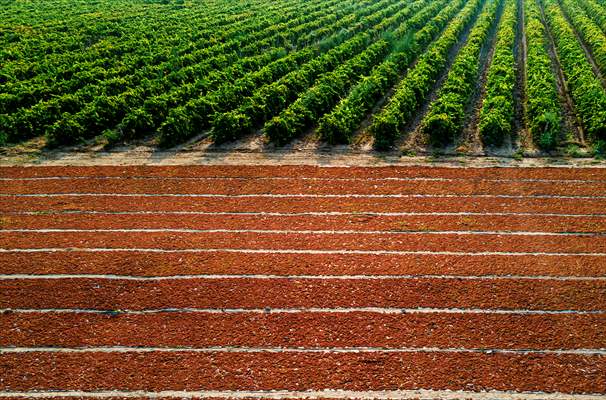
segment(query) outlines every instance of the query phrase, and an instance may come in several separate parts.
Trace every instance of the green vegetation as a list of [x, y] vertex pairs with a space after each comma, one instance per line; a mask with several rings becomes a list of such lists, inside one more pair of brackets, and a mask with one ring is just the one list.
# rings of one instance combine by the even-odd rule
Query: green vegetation
[[498, 30], [492, 62], [487, 72], [486, 93], [480, 113], [479, 126], [479, 133], [484, 144], [491, 145], [501, 145], [506, 135], [510, 135], [513, 131], [514, 113], [514, 87], [516, 79], [516, 65], [514, 51], [518, 11], [517, 0], [506, 0], [505, 7]]
[[[350, 141], [353, 134], [365, 116], [375, 104], [397, 81], [401, 72], [412, 62], [413, 58], [417, 56], [426, 48], [428, 44], [447, 24], [458, 10], [463, 6], [464, 2], [460, 0], [450, 3], [444, 8], [444, 2], [437, 1], [428, 9], [407, 21], [402, 31], [406, 33], [400, 46], [389, 56], [387, 60], [373, 70], [369, 76], [364, 77], [334, 109], [331, 113], [326, 114], [320, 119], [318, 129], [322, 138], [330, 143], [345, 143]], [[415, 33], [410, 41], [407, 34], [414, 29], [418, 29], [428, 17], [440, 10], [439, 14], [434, 17], [421, 29]]]
[[486, 43], [491, 29], [496, 19], [499, 1], [491, 1], [481, 15], [471, 32], [468, 40], [457, 56], [440, 91], [436, 100], [431, 104], [430, 109], [422, 123], [422, 128], [429, 136], [433, 145], [443, 145], [451, 142], [461, 133], [466, 114], [465, 110], [476, 87], [480, 71], [480, 56], [482, 48]]
[[548, 0], [544, 2], [546, 18], [553, 34], [556, 47], [572, 98], [575, 104], [575, 109], [581, 121], [589, 139], [594, 141], [606, 139], [606, 92], [599, 78], [595, 75], [583, 49], [575, 36], [573, 29], [567, 22], [561, 10], [555, 1]]
[[457, 42], [465, 29], [474, 19], [483, 3], [479, 0], [473, 0], [468, 2], [459, 15], [455, 18], [437, 41], [432, 44], [429, 48], [420, 58], [415, 66], [398, 85], [394, 95], [386, 106], [380, 113], [376, 114], [370, 129], [375, 138], [375, 146], [380, 149], [385, 149], [391, 146], [399, 136], [404, 125], [412, 119], [415, 113], [434, 85], [439, 77], [440, 72], [446, 67], [448, 60], [448, 54]]
[[553, 149], [557, 144], [561, 129], [562, 119], [561, 110], [559, 102], [556, 81], [548, 51], [547, 33], [541, 19], [540, 11], [536, 2], [533, 0], [525, 2], [527, 58], [527, 83], [526, 88], [527, 98], [528, 126], [535, 144], [540, 148], [547, 150]]
[[[20, 0], [2, 2], [0, 38], [0, 145], [18, 143], [34, 138], [50, 147], [93, 141], [108, 145], [143, 139], [166, 148], [201, 136], [218, 144], [260, 134], [280, 146], [311, 131], [328, 144], [357, 142], [359, 138], [374, 140], [376, 149], [390, 149], [409, 127], [435, 145], [435, 152], [461, 135], [466, 121], [478, 121], [477, 133], [487, 149], [500, 146], [516, 125], [528, 128], [537, 147], [543, 150], [563, 149], [562, 127], [575, 123], [562, 109], [557, 77], [560, 72], [566, 82], [561, 89], [585, 134], [586, 148], [601, 148], [606, 138], [606, 6], [603, 0], [243, 0]], [[526, 77], [518, 76], [516, 50], [523, 27], [526, 35]], [[526, 115], [516, 115], [514, 104], [526, 98]], [[479, 94], [480, 108], [471, 107]], [[477, 86], [486, 73], [485, 88]]]

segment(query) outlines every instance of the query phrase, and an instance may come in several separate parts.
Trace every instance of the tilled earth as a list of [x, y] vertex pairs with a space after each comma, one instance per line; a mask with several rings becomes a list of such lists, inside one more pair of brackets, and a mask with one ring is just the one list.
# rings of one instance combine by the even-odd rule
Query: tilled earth
[[249, 166], [169, 166], [1, 167], [0, 175], [0, 397], [74, 398], [239, 398], [552, 399], [595, 399], [606, 396], [606, 168], [492, 168]]

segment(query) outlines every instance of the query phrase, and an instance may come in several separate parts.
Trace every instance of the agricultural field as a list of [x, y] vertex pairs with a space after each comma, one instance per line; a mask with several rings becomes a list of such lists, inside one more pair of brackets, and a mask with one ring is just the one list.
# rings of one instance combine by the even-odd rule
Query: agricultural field
[[606, 161], [606, 33], [606, 0], [0, 0], [0, 399], [97, 400], [143, 399], [282, 400], [292, 399], [595, 400], [606, 398]]
[[520, 156], [547, 155], [591, 156], [605, 152], [606, 129], [606, 2], [600, 0], [215, 0], [2, 0], [0, 12], [0, 144], [7, 147], [33, 143], [48, 149], [87, 144], [109, 149], [131, 142], [164, 148], [187, 145], [214, 149], [239, 143], [254, 143], [264, 149], [280, 149], [297, 142], [320, 146], [398, 152], [405, 154], [432, 153]]
[[184, 165], [180, 166], [50, 166], [0, 167], [0, 396], [13, 400], [28, 398], [66, 399], [342, 399], [600, 400], [606, 396], [606, 168], [323, 167], [299, 166]]

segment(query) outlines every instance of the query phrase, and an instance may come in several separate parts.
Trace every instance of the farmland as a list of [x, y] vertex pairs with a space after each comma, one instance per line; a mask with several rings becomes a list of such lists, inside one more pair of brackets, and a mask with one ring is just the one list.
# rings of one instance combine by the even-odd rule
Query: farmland
[[62, 166], [0, 167], [0, 396], [7, 398], [86, 399], [166, 398], [263, 399], [353, 399], [598, 400], [606, 394], [606, 169], [590, 168], [333, 167], [272, 165], [90, 166]]
[[515, 155], [602, 155], [606, 146], [606, 3], [601, 0], [248, 0], [244, 1], [212, 0], [2, 0], [0, 12], [0, 147], [33, 142], [50, 149], [91, 143], [105, 149], [129, 143], [142, 143], [165, 150], [184, 144], [217, 147], [255, 141], [273, 151], [298, 141], [320, 145], [411, 153], [445, 153]]

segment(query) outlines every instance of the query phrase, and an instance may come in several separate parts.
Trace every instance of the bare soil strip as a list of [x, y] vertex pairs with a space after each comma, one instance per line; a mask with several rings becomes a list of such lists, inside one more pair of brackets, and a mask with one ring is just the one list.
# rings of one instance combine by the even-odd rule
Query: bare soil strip
[[229, 399], [254, 399], [258, 400], [283, 399], [299, 400], [310, 399], [320, 400], [335, 399], [360, 399], [431, 400], [439, 399], [450, 400], [458, 400], [462, 398], [473, 400], [561, 400], [565, 399], [576, 400], [591, 400], [602, 399], [601, 395], [589, 395], [554, 393], [536, 392], [516, 393], [509, 391], [497, 391], [493, 390], [480, 392], [466, 391], [417, 389], [413, 390], [364, 391], [331, 390], [279, 391], [177, 391], [173, 390], [161, 391], [64, 391], [0, 392], [0, 396], [9, 400], [21, 399], [25, 397], [41, 399], [70, 399], [76, 397], [82, 400], [103, 399], [114, 400], [133, 399], [137, 400], [148, 399], [206, 399], [210, 400]]
[[384, 197], [348, 197], [344, 198], [324, 197], [215, 197], [185, 197], [163, 196], [148, 197], [140, 196], [117, 197], [113, 196], [58, 196], [52, 197], [26, 197], [8, 196], [0, 197], [0, 212], [90, 211], [188, 211], [211, 212], [346, 212], [354, 213], [387, 212], [505, 212], [603, 215], [606, 208], [606, 199], [551, 198], [437, 197], [394, 198]]
[[606, 253], [606, 236], [580, 235], [551, 236], [483, 234], [467, 235], [444, 233], [394, 233], [376, 234], [350, 233], [340, 234], [328, 232], [320, 234], [316, 233], [305, 234], [301, 233], [221, 232], [158, 232], [152, 231], [138, 232], [134, 235], [128, 232], [23, 232], [0, 231], [0, 248], [11, 249], [60, 248], [71, 248], [77, 243], [78, 248], [197, 249], [306, 250], [356, 250], [377, 251], [464, 252], [555, 253]]
[[0, 325], [6, 327], [5, 333], [0, 336], [0, 347], [85, 347], [112, 346], [153, 347], [272, 347], [325, 348], [337, 346], [342, 348], [365, 347], [397, 348], [414, 347], [539, 350], [606, 348], [606, 315], [581, 315], [577, 314], [545, 315], [451, 314], [408, 314], [398, 315], [362, 313], [236, 314], [167, 313], [142, 315], [58, 314], [0, 314]]
[[46, 214], [40, 215], [6, 214], [0, 216], [0, 230], [21, 229], [188, 229], [211, 230], [215, 229], [234, 230], [317, 230], [332, 231], [346, 229], [352, 231], [391, 231], [395, 232], [418, 231], [484, 231], [566, 233], [606, 233], [606, 216], [543, 216], [521, 215], [368, 215], [360, 214], [338, 215], [286, 215], [244, 214], [237, 215], [211, 214], [172, 215], [168, 214]]
[[369, 398], [588, 399], [606, 393], [606, 169], [518, 169], [247, 167], [193, 167], [129, 167], [0, 169], [0, 327], [0, 397], [74, 398]]
[[[258, 353], [235, 353], [223, 352], [209, 353], [34, 353], [0, 355], [0, 372], [5, 390], [23, 391], [61, 388], [65, 390], [268, 390], [297, 390], [301, 388], [361, 390], [426, 389], [442, 389], [463, 390], [473, 386], [474, 390], [507, 390], [576, 393], [598, 393], [606, 391], [606, 358], [599, 356], [575, 355], [529, 355], [457, 353], [362, 353], [358, 354]], [[335, 365], [339, 366], [339, 374], [335, 373]]]
[[295, 178], [287, 180], [214, 179], [202, 180], [150, 179], [135, 179], [127, 178], [121, 179], [88, 178], [84, 179], [28, 180], [16, 180], [4, 181], [0, 187], [0, 194], [45, 194], [68, 193], [95, 193], [188, 194], [315, 194], [427, 194], [442, 195], [451, 194], [474, 195], [493, 194], [516, 195], [600, 196], [606, 194], [606, 182], [497, 182], [490, 180], [463, 181], [459, 180], [443, 181], [417, 181], [379, 180], [370, 182], [362, 180], [299, 180]]
[[318, 308], [379, 307], [408, 308], [459, 308], [553, 310], [571, 310], [588, 311], [605, 309], [606, 299], [606, 281], [571, 281], [515, 279], [507, 280], [463, 280], [457, 281], [426, 278], [379, 280], [356, 279], [346, 280], [300, 280], [288, 278], [263, 280], [249, 278], [146, 281], [116, 280], [73, 278], [74, 279], [0, 280], [0, 309], [38, 309], [58, 308], [109, 310], [180, 309], [189, 308], [209, 309]]
[[606, 180], [606, 168], [572, 168], [568, 166], [555, 167], [515, 168], [507, 167], [463, 168], [427, 166], [349, 167], [324, 167], [309, 165], [192, 165], [184, 166], [156, 166], [150, 165], [128, 166], [49, 166], [27, 167], [0, 167], [0, 177], [13, 178], [67, 176], [82, 176], [147, 177], [247, 177], [320, 177], [362, 178], [409, 177], [436, 177], [458, 179], [464, 178], [471, 179], [539, 179]]
[[387, 276], [407, 274], [414, 275], [430, 274], [459, 275], [525, 275], [563, 277], [605, 277], [606, 273], [604, 267], [605, 257], [582, 255], [517, 255], [434, 255], [424, 254], [408, 255], [374, 254], [308, 254], [303, 257], [299, 254], [210, 252], [204, 253], [155, 253], [115, 251], [95, 252], [72, 251], [61, 253], [48, 252], [32, 253], [3, 253], [0, 259], [0, 271], [4, 274], [106, 274], [145, 276], [158, 276], [192, 274], [262, 274], [285, 275], [378, 275]]

